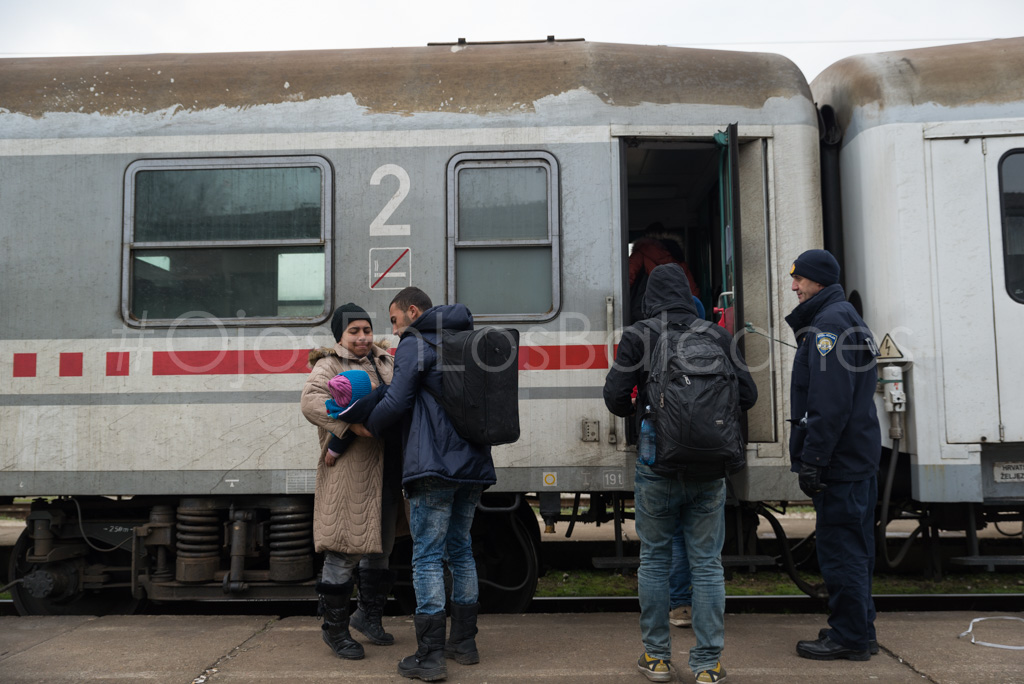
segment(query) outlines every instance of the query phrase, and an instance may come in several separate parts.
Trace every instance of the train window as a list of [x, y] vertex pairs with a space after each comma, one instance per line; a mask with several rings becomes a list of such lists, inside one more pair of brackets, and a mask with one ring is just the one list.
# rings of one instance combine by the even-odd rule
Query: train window
[[448, 170], [449, 206], [449, 301], [465, 304], [478, 319], [539, 320], [552, 317], [558, 308], [558, 173], [555, 158], [544, 152], [515, 152], [511, 153], [459, 154], [451, 160]]
[[329, 313], [330, 203], [331, 174], [329, 164], [319, 156], [194, 160], [144, 160], [131, 164], [126, 175], [123, 314], [130, 324], [172, 324], [187, 318], [189, 325], [210, 325], [322, 320]]
[[1009, 294], [1016, 302], [1024, 303], [1024, 150], [1017, 150], [1009, 153], [1000, 160], [1000, 189], [1002, 197], [1002, 214], [1004, 257], [1006, 287]]

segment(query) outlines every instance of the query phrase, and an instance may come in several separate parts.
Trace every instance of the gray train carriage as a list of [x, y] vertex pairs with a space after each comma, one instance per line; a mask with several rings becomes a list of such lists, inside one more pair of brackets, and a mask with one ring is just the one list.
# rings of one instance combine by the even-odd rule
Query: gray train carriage
[[[826, 69], [811, 86], [825, 117], [834, 123], [836, 152], [822, 158], [823, 179], [841, 178], [841, 202], [825, 209], [825, 244], [844, 253], [847, 291], [881, 341], [881, 373], [904, 382], [895, 398], [896, 432], [885, 440], [886, 456], [880, 488], [886, 518], [915, 517], [926, 540], [937, 538], [939, 530], [966, 530], [966, 544], [952, 562], [989, 567], [1024, 564], [1018, 539], [1012, 552], [980, 554], [976, 530], [993, 523], [1021, 520], [1024, 501], [1024, 366], [1020, 352], [1024, 329], [1024, 86], [1024, 37], [847, 58]], [[894, 438], [899, 459], [890, 459]]]
[[734, 484], [739, 500], [802, 498], [788, 469], [784, 418], [790, 356], [765, 338], [784, 334], [781, 320], [792, 304], [785, 271], [794, 254], [820, 244], [817, 116], [806, 81], [795, 65], [780, 56], [551, 40], [522, 44], [450, 44], [407, 49], [0, 60], [0, 205], [3, 325], [0, 334], [0, 497], [39, 497], [10, 561], [15, 600], [22, 613], [65, 613], [131, 609], [142, 599], [309, 597], [318, 566], [310, 545], [316, 434], [297, 409], [309, 349], [332, 343], [328, 322], [333, 307], [353, 300], [374, 313], [377, 333], [389, 332], [386, 307], [400, 287], [418, 285], [438, 303], [465, 302], [478, 322], [519, 329], [521, 439], [493, 450], [499, 481], [486, 495], [474, 535], [485, 604], [492, 610], [521, 610], [537, 585], [539, 531], [524, 493], [590, 493], [596, 506], [631, 496], [634, 450], [625, 421], [610, 416], [601, 400], [602, 383], [628, 311], [627, 259], [630, 243], [656, 223], [685, 250], [709, 313], [716, 306], [760, 333], [744, 340], [762, 398], [749, 416], [748, 472]]

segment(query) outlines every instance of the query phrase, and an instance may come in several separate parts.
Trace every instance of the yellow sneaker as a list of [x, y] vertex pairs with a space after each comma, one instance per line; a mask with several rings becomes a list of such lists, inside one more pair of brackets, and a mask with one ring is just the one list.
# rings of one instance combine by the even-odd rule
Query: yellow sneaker
[[719, 661], [714, 668], [702, 671], [696, 675], [696, 682], [702, 684], [717, 684], [726, 680], [726, 672]]
[[671, 681], [673, 676], [670, 661], [649, 657], [646, 652], [638, 659], [638, 668], [650, 681], [659, 682], [664, 682]]

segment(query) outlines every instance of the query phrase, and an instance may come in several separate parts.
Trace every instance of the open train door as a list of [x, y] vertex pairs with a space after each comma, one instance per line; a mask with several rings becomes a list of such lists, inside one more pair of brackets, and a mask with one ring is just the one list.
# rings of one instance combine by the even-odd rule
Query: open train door
[[[734, 331], [740, 333], [742, 347], [761, 398], [747, 416], [749, 442], [776, 442], [778, 433], [774, 376], [774, 352], [767, 337], [742, 335], [747, 320], [760, 330], [773, 329], [772, 284], [768, 255], [770, 139], [752, 138], [740, 142], [736, 124], [716, 128], [703, 137], [622, 137], [621, 145], [623, 325], [629, 325], [636, 316], [632, 305], [634, 282], [630, 282], [629, 255], [639, 246], [642, 239], [657, 236], [679, 250], [691, 274], [708, 320], [719, 321], [713, 309], [722, 308]], [[635, 443], [634, 421], [625, 421], [626, 436], [620, 447]]]
[[[715, 141], [721, 148], [719, 159], [719, 197], [721, 204], [720, 254], [721, 294], [715, 308], [715, 320], [732, 334], [743, 329], [743, 308], [741, 229], [741, 221], [739, 169], [739, 150], [737, 124], [728, 125], [726, 131], [715, 134]], [[739, 344], [741, 351], [743, 342], [741, 337]]]

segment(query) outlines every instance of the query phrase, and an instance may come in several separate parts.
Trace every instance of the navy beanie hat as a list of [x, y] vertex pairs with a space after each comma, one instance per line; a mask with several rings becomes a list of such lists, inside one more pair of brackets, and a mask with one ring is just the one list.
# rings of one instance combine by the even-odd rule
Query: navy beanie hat
[[802, 253], [793, 264], [790, 270], [790, 275], [803, 277], [827, 287], [831, 285], [839, 283], [840, 267], [836, 259], [830, 252], [820, 249], [812, 249]]
[[355, 304], [350, 302], [337, 308], [334, 313], [331, 322], [331, 329], [336, 341], [340, 341], [341, 336], [352, 320], [365, 320], [369, 322], [372, 330], [372, 320], [369, 314], [362, 308]]

